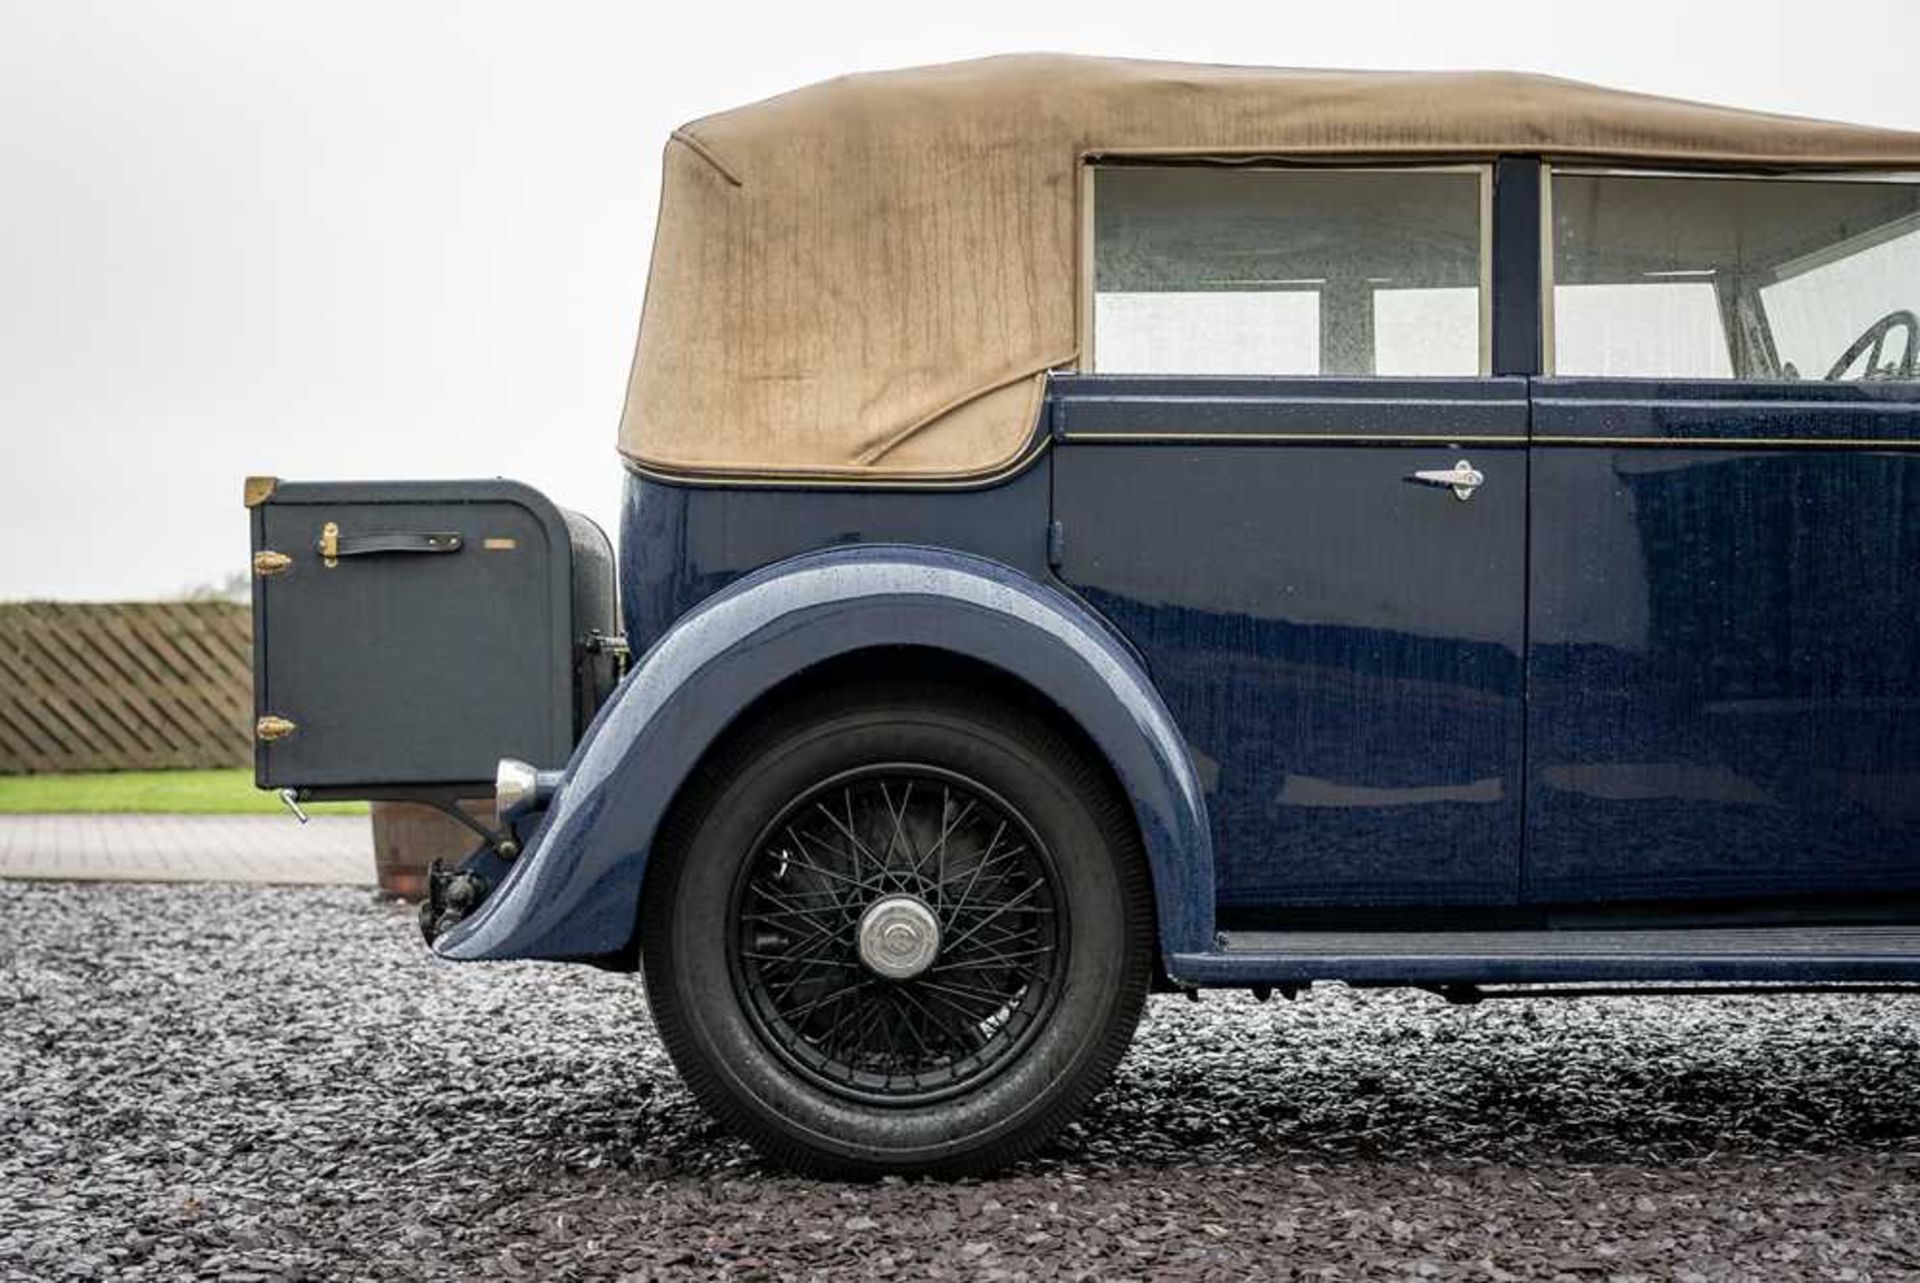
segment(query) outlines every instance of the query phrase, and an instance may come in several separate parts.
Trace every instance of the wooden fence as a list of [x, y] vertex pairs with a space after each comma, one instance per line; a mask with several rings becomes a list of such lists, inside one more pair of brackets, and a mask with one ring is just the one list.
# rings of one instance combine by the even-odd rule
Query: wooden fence
[[0, 603], [0, 774], [241, 766], [251, 764], [251, 626], [248, 608], [223, 601], [117, 604]]

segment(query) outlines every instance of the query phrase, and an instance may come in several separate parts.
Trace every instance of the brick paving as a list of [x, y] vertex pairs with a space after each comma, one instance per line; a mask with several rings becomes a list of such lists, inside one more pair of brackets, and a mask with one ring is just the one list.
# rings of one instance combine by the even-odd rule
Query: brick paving
[[288, 816], [116, 815], [0, 815], [0, 878], [105, 881], [222, 882], [348, 885], [371, 885], [375, 879], [370, 823], [366, 816], [315, 816], [304, 827]]

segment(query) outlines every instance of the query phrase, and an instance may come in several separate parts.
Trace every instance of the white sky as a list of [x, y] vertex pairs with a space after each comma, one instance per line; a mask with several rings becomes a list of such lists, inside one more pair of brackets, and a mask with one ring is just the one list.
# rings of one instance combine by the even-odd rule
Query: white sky
[[247, 0], [0, 0], [0, 597], [114, 598], [169, 594], [243, 568], [247, 545], [239, 482], [250, 471], [299, 478], [512, 475], [612, 525], [621, 476], [612, 445], [650, 244], [661, 144], [675, 123], [841, 72], [1032, 49], [1287, 65], [1517, 68], [1769, 109], [1920, 129], [1911, 3], [1655, 0], [1250, 3], [988, 0], [938, 7], [910, 3], [652, 4], [551, 0], [520, 4]]

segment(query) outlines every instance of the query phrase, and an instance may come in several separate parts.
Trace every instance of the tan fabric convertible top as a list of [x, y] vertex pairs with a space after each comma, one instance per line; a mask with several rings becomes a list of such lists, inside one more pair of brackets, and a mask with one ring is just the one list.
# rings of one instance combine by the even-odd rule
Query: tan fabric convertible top
[[1046, 55], [1021, 55], [837, 79], [686, 125], [668, 143], [652, 269], [621, 431], [621, 450], [640, 465], [676, 475], [957, 481], [990, 476], [1016, 465], [1030, 448], [1045, 371], [1076, 360], [1078, 169], [1086, 155], [1175, 153], [1202, 156], [1485, 157], [1502, 153], [1753, 168], [1920, 168], [1920, 134], [1752, 113], [1509, 73], [1384, 73], [1254, 69]]

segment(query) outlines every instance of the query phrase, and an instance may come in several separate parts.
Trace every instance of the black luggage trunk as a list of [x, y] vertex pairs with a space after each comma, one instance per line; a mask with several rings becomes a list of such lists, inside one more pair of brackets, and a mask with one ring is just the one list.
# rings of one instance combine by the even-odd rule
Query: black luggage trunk
[[562, 511], [530, 487], [507, 481], [289, 483], [260, 477], [247, 483], [252, 532], [256, 784], [320, 797], [489, 796], [498, 759], [516, 756], [543, 768], [561, 766], [616, 677], [618, 618], [612, 549], [606, 535], [589, 519]]

